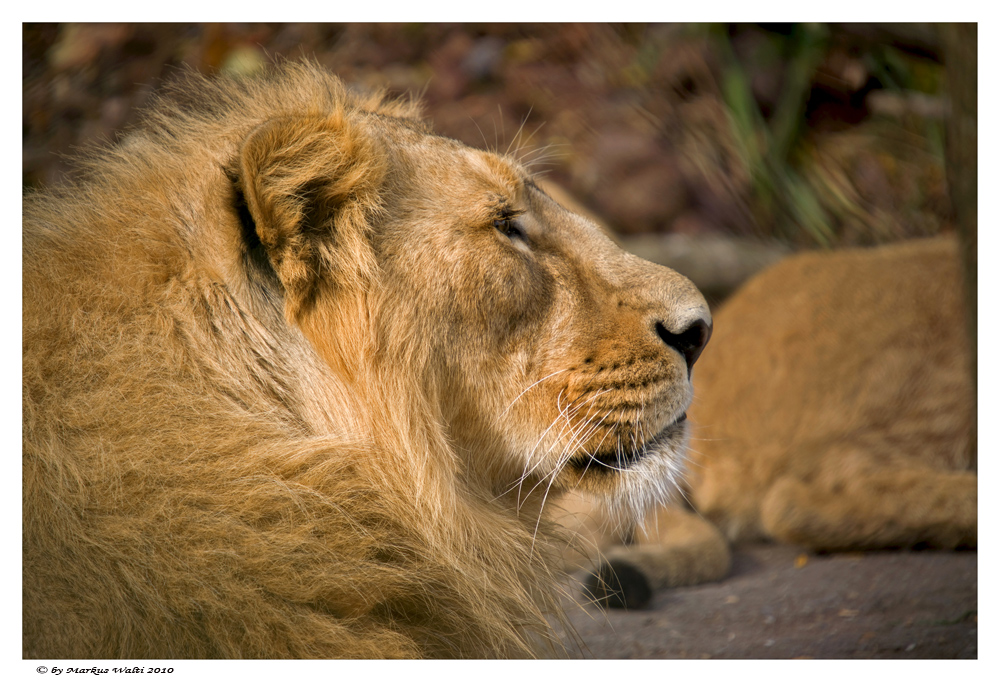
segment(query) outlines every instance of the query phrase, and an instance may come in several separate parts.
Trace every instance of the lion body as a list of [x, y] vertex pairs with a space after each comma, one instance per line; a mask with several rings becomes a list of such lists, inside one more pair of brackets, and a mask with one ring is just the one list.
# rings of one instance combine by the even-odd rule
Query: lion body
[[974, 462], [974, 406], [958, 249], [953, 238], [942, 237], [875, 248], [799, 254], [768, 269], [743, 286], [716, 312], [713, 347], [694, 372], [698, 398], [690, 412], [695, 425], [685, 497], [691, 509], [664, 507], [650, 517], [626, 547], [617, 538], [594, 532], [595, 521], [583, 524], [612, 567], [636, 567], [652, 589], [692, 584], [725, 577], [730, 565], [728, 543], [775, 540], [824, 552], [919, 547], [950, 549], [977, 545], [977, 479]]
[[619, 252], [593, 224], [566, 212], [538, 190], [515, 161], [430, 135], [414, 105], [349, 94], [337, 79], [310, 65], [287, 65], [255, 80], [215, 82], [192, 76], [174, 87], [120, 144], [87, 160], [79, 181], [25, 199], [23, 245], [23, 655], [28, 658], [401, 657], [525, 656], [558, 651], [547, 619], [558, 613], [552, 548], [559, 531], [539, 517], [549, 492], [577, 486], [634, 509], [661, 499], [667, 478], [682, 467], [690, 389], [688, 369], [707, 338], [707, 306], [682, 277]]
[[949, 549], [976, 544], [977, 476], [970, 468], [973, 399], [960, 263], [954, 239], [939, 238], [831, 254], [809, 253], [791, 259], [747, 285], [719, 312], [727, 326], [712, 358], [700, 365], [696, 385], [706, 399], [691, 411], [700, 423], [697, 462], [690, 488], [692, 503], [733, 541], [770, 538], [823, 550], [854, 550], [925, 545]]

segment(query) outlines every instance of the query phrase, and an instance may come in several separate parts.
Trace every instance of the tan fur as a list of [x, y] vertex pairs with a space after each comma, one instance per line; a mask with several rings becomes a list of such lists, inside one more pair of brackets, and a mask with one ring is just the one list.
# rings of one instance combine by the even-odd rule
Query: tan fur
[[[974, 416], [958, 251], [953, 238], [936, 238], [871, 249], [805, 254], [790, 258], [753, 279], [718, 311], [712, 350], [695, 370], [696, 400], [691, 411], [694, 428], [687, 494], [694, 513], [666, 507], [648, 519], [634, 546], [606, 549], [608, 558], [629, 562], [643, 570], [654, 588], [720, 578], [728, 566], [728, 556], [719, 556], [720, 530], [730, 542], [769, 539], [827, 551], [929, 546], [942, 549], [977, 546], [977, 478], [969, 452]], [[672, 533], [678, 514], [698, 515], [702, 531]], [[608, 537], [594, 541], [609, 548]]]
[[577, 487], [634, 513], [663, 500], [683, 465], [691, 390], [688, 369], [707, 339], [709, 319], [705, 302], [686, 278], [621, 252], [591, 222], [565, 211], [540, 191], [517, 161], [431, 135], [412, 104], [350, 94], [338, 80], [313, 66], [292, 64], [247, 81], [210, 81], [194, 75], [172, 87], [122, 143], [89, 159], [79, 181], [25, 199], [23, 245], [23, 656], [30, 658], [335, 657], [524, 656], [558, 652], [546, 619], [558, 610], [553, 553], [558, 531], [539, 516], [551, 492]]

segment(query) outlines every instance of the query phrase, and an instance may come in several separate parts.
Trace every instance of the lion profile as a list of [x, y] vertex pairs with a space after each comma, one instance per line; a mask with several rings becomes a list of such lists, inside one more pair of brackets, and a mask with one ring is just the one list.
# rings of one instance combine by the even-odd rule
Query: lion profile
[[716, 311], [713, 350], [696, 369], [697, 400], [690, 413], [694, 426], [690, 472], [684, 487], [691, 509], [664, 506], [648, 518], [627, 547], [611, 536], [594, 539], [605, 548], [604, 562], [590, 584], [597, 596], [616, 606], [641, 607], [656, 589], [720, 579], [729, 571], [729, 542], [779, 541], [823, 552], [922, 547], [948, 549], [977, 547], [978, 487], [974, 450], [975, 418], [958, 249], [953, 237], [939, 237], [874, 248], [799, 254], [756, 276]]
[[547, 499], [566, 489], [585, 490], [632, 514], [663, 501], [683, 469], [692, 368], [712, 330], [706, 303], [688, 279], [620, 251], [593, 223], [566, 211], [541, 191], [518, 161], [432, 135], [413, 103], [350, 93], [335, 77], [310, 64], [283, 64], [252, 80], [212, 80], [192, 74], [171, 87], [119, 144], [84, 161], [79, 180], [25, 198], [23, 235], [23, 655], [28, 658], [401, 657], [528, 656], [558, 650], [547, 618], [558, 611], [554, 549], [560, 530], [540, 516]]

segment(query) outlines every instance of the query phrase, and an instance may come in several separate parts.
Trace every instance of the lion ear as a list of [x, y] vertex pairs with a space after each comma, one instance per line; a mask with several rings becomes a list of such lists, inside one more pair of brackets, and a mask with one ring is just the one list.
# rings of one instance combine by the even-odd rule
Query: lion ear
[[342, 112], [324, 117], [287, 117], [268, 121], [251, 132], [242, 145], [234, 171], [258, 238], [285, 290], [286, 314], [292, 320], [310, 303], [321, 285], [345, 286], [370, 267], [372, 256], [367, 237], [370, 216], [378, 209], [380, 188], [385, 175], [386, 154], [360, 123], [349, 121], [346, 115]]

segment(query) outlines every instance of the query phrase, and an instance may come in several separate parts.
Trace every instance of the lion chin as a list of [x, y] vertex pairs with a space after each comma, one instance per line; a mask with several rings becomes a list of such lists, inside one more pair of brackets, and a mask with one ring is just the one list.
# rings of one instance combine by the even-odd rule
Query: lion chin
[[140, 124], [117, 145], [81, 161], [78, 180], [25, 197], [23, 231], [23, 653], [26, 658], [527, 657], [563, 651], [550, 625], [559, 619], [557, 548], [568, 540], [542, 510], [563, 491], [579, 490], [632, 517], [671, 494], [684, 468], [692, 369], [713, 328], [705, 300], [685, 277], [622, 252], [595, 224], [557, 204], [513, 157], [472, 149], [430, 132], [414, 103], [349, 93], [339, 80], [309, 63], [280, 65], [251, 80], [211, 80], [193, 74], [168, 87]]

